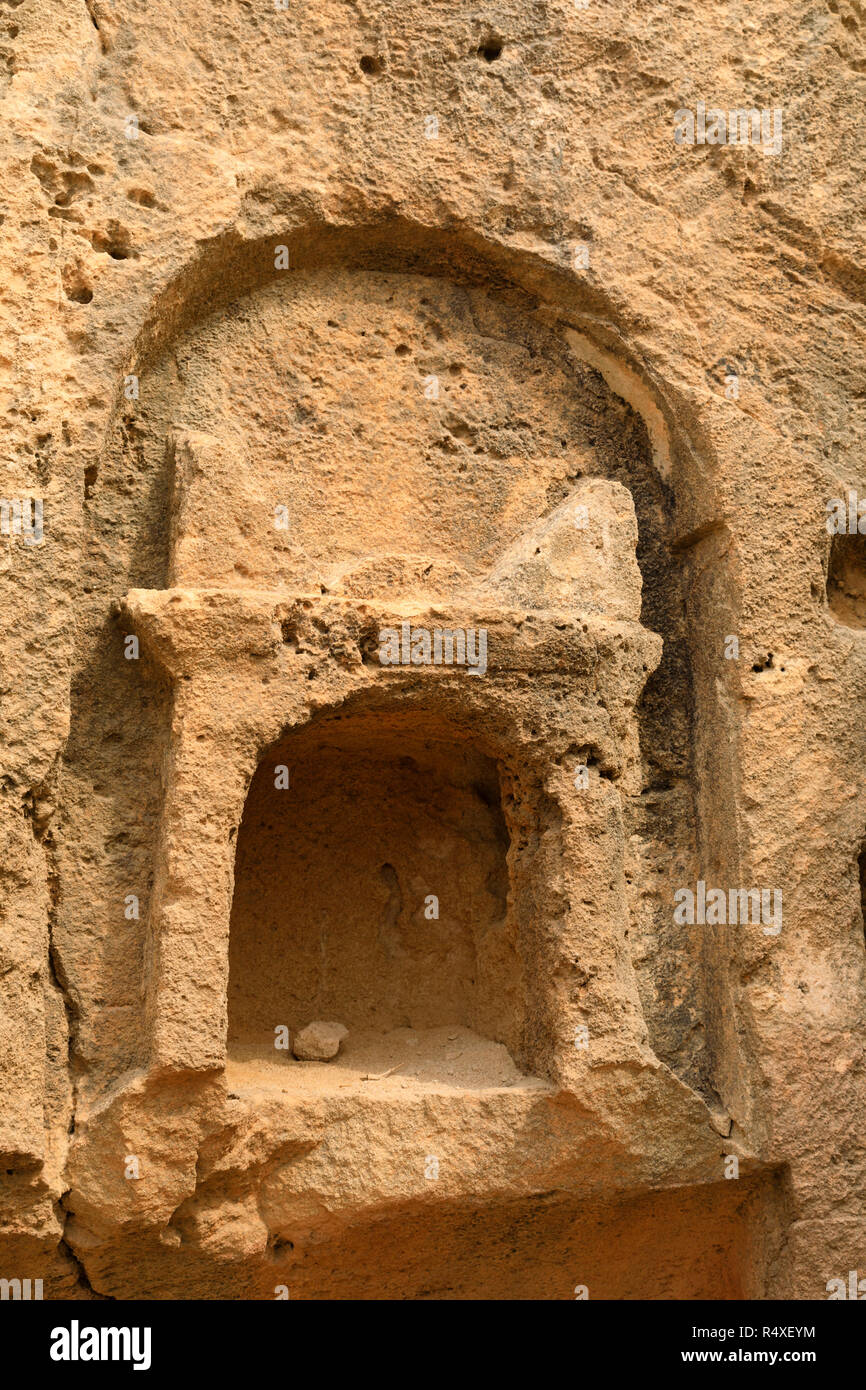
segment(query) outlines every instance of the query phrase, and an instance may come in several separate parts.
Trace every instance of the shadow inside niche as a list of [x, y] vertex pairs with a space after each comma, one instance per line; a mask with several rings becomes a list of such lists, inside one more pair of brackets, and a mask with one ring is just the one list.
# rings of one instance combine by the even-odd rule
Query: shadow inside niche
[[832, 540], [827, 579], [827, 593], [828, 605], [838, 621], [846, 626], [859, 628], [866, 627], [866, 536], [857, 535], [835, 535]]

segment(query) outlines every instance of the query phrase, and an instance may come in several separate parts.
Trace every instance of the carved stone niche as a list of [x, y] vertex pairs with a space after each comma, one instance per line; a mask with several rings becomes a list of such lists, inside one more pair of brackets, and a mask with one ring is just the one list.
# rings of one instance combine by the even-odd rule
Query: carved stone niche
[[[129, 621], [174, 682], [175, 698], [152, 926], [153, 1064], [186, 1069], [266, 1067], [275, 1084], [300, 1069], [275, 1048], [275, 1030], [333, 1017], [351, 1031], [338, 1060], [322, 1070], [317, 1084], [342, 1089], [365, 1070], [410, 1069], [414, 1058], [429, 1079], [516, 1084], [527, 1076], [561, 1086], [578, 1085], [590, 1035], [595, 1058], [646, 1055], [646, 1032], [621, 940], [627, 923], [617, 783], [637, 789], [639, 753], [633, 708], [661, 653], [661, 641], [639, 623], [641, 580], [635, 557], [636, 526], [630, 494], [618, 483], [589, 478], [509, 546], [477, 580], [432, 573], [429, 596], [398, 597], [392, 590], [419, 562], [399, 553], [364, 561], [326, 585], [303, 573], [303, 557], [280, 545], [283, 514], [240, 479], [225, 442], [187, 431], [172, 438], [175, 500], [168, 590], [131, 592], [124, 602]], [[246, 530], [253, 584], [224, 587], [230, 540]], [[272, 546], [274, 583], [262, 583]], [[295, 570], [294, 584], [281, 583], [281, 567]]]
[[[425, 598], [405, 578], [425, 571], [416, 556], [386, 554], [328, 576], [281, 582], [280, 566], [304, 565], [275, 526], [275, 504], [254, 494], [216, 438], [181, 431], [172, 440], [175, 504], [169, 589], [130, 591], [123, 608], [143, 644], [171, 676], [175, 692], [152, 920], [149, 1003], [153, 1070], [222, 1075], [233, 1097], [250, 1108], [325, 1106], [347, 1152], [366, 1143], [361, 1114], [431, 1100], [454, 1111], [451, 1126], [499, 1135], [517, 1125], [526, 1135], [506, 1162], [511, 1183], [528, 1163], [535, 1182], [562, 1181], [578, 1192], [719, 1181], [717, 1143], [704, 1102], [654, 1057], [628, 956], [620, 788], [639, 791], [639, 754], [634, 706], [661, 653], [661, 640], [641, 626], [635, 519], [630, 494], [618, 483], [590, 477], [509, 545], [475, 581], [440, 567]], [[338, 1173], [320, 1146], [308, 1162], [293, 1165], [273, 1221], [297, 1237], [308, 1200], [346, 1205]], [[446, 662], [382, 664], [389, 637], [438, 632], [486, 634], [486, 669]], [[330, 1063], [298, 1063], [274, 1046], [277, 1028], [297, 1029], [322, 1016], [350, 1028], [340, 1056]], [[254, 583], [225, 586], [227, 535], [243, 532]], [[412, 1134], [398, 1124], [393, 1161], [411, 1166]], [[383, 1191], [380, 1173], [349, 1204], [376, 1205]], [[264, 584], [268, 547], [276, 554], [274, 583]], [[542, 1135], [530, 1115], [553, 1104]], [[469, 1191], [486, 1185], [480, 1170], [467, 1179]]]

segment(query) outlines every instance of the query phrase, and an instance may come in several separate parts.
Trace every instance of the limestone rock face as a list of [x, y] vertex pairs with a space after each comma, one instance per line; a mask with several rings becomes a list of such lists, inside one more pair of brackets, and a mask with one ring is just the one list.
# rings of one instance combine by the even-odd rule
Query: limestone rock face
[[[866, 948], [866, 642], [864, 154], [853, 84], [862, 73], [863, 6], [787, 0], [674, 10], [667, 4], [410, 4], [266, 1], [0, 0], [0, 410], [4, 422], [0, 552], [0, 1279], [43, 1280], [46, 1298], [397, 1299], [638, 1299], [817, 1299], [866, 1262]], [[314, 1049], [303, 1038], [330, 1018], [348, 1033]]]

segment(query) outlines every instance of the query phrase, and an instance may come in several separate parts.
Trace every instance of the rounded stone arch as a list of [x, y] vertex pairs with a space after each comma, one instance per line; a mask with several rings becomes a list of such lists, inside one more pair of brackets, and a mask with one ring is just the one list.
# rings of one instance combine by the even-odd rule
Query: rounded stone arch
[[[297, 219], [262, 236], [244, 237], [233, 229], [202, 244], [197, 255], [177, 267], [153, 298], [130, 349], [126, 371], [141, 375], [192, 325], [232, 301], [283, 276], [327, 267], [425, 275], [485, 289], [544, 314], [548, 322], [574, 334], [573, 349], [603, 375], [611, 387], [643, 418], [652, 441], [656, 462], [686, 512], [709, 503], [706, 485], [711, 485], [716, 469], [715, 453], [691, 398], [673, 382], [665, 381], [636, 344], [640, 313], [630, 307], [625, 290], [614, 299], [594, 277], [573, 272], [568, 246], [558, 255], [507, 245], [460, 224], [446, 228], [423, 225], [401, 216], [344, 224], [306, 220], [300, 210]], [[276, 269], [277, 251], [285, 251], [287, 269]], [[114, 413], [122, 407], [123, 381], [119, 382]]]

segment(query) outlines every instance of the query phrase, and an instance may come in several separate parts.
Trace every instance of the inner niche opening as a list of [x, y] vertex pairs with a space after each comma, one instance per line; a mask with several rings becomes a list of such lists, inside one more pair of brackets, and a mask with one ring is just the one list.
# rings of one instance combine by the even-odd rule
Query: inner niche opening
[[[279, 742], [262, 759], [250, 787], [237, 843], [230, 940], [229, 1045], [237, 1058], [266, 1048], [273, 1060], [275, 1029], [282, 1025], [295, 1032], [315, 1020], [340, 1022], [350, 1030], [338, 1061], [360, 1056], [378, 1037], [418, 1044], [400, 1033], [440, 1030], [431, 1041], [442, 1050], [483, 1038], [505, 1046], [488, 1049], [489, 1064], [514, 1068], [509, 1053], [520, 1044], [521, 973], [508, 892], [508, 838], [497, 763], [466, 739], [457, 738], [432, 725], [377, 714], [315, 723]], [[423, 1048], [417, 1053], [423, 1076]]]
[[827, 586], [828, 605], [838, 621], [847, 626], [858, 628], [866, 627], [866, 535], [833, 535], [828, 569]]

